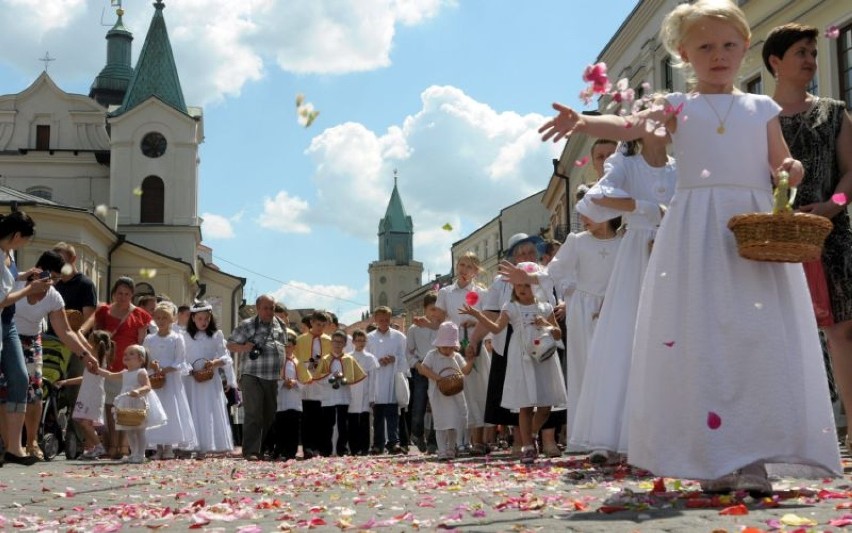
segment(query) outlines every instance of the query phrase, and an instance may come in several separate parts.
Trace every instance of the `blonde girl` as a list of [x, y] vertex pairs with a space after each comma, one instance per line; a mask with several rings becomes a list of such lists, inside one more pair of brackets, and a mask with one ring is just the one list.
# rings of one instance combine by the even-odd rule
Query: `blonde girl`
[[660, 36], [671, 55], [695, 74], [691, 93], [667, 95], [663, 108], [628, 117], [614, 116], [586, 117], [567, 107], [554, 103], [559, 114], [541, 128], [545, 139], [563, 137], [574, 131], [631, 141], [649, 127], [671, 137], [678, 166], [677, 189], [656, 236], [639, 303], [628, 397], [628, 461], [661, 476], [700, 479], [706, 491], [746, 490], [764, 494], [772, 490], [767, 474], [798, 477], [820, 477], [842, 474], [836, 435], [823, 429], [834, 426], [820, 344], [807, 286], [801, 265], [752, 261], [741, 258], [727, 224], [732, 215], [772, 209], [771, 175], [775, 180], [788, 173], [790, 186], [798, 185], [804, 173], [800, 162], [790, 158], [778, 121], [779, 106], [767, 96], [741, 93], [734, 85], [750, 42], [749, 24], [740, 8], [728, 0], [703, 0], [679, 5], [665, 18]]
[[169, 302], [162, 302], [153, 310], [153, 319], [157, 327], [157, 332], [146, 337], [143, 344], [149, 355], [151, 362], [149, 373], [157, 371], [166, 377], [163, 387], [154, 391], [163, 406], [167, 416], [167, 423], [148, 432], [147, 436], [149, 444], [157, 447], [156, 459], [174, 459], [174, 449], [194, 449], [197, 444], [197, 438], [184, 386], [182, 376], [188, 375], [190, 368], [186, 360], [185, 347], [183, 335], [172, 328], [175, 321], [175, 306]]
[[80, 386], [72, 414], [72, 420], [76, 422], [83, 432], [84, 440], [84, 450], [81, 456], [82, 460], [96, 460], [107, 453], [95, 428], [104, 426], [105, 397], [104, 378], [98, 374], [97, 369], [110, 367], [114, 355], [115, 345], [108, 331], [96, 330], [89, 335], [88, 342], [94, 349], [97, 360], [98, 368], [90, 367], [85, 370], [82, 376], [70, 379], [56, 381], [56, 387], [73, 386]]
[[[484, 442], [492, 440], [493, 426], [485, 423], [485, 405], [491, 362], [490, 354], [480, 354], [480, 346], [473, 346], [468, 350], [476, 321], [458, 312], [467, 303], [481, 310], [480, 299], [485, 296], [486, 289], [475, 281], [482, 272], [480, 260], [474, 252], [466, 252], [457, 260], [455, 270], [456, 278], [454, 283], [439, 290], [436, 303], [437, 319], [436, 326], [447, 320], [457, 324], [459, 331], [461, 352], [466, 355], [471, 354], [480, 356], [474, 358], [474, 365], [470, 375], [465, 384], [464, 395], [467, 403], [470, 450], [471, 455], [482, 456], [490, 451]], [[490, 432], [486, 439], [485, 431]]]
[[[147, 447], [146, 429], [162, 426], [166, 421], [166, 415], [156, 395], [152, 393], [147, 371], [149, 359], [144, 347], [137, 344], [126, 347], [123, 358], [124, 371], [112, 372], [102, 368], [98, 369], [98, 374], [107, 380], [121, 381], [121, 389], [115, 400], [113, 412], [116, 416], [116, 429], [126, 432], [131, 453], [124, 461], [133, 464], [141, 464], [145, 462], [145, 451]], [[118, 411], [123, 408], [147, 408], [147, 416], [141, 425], [134, 426], [121, 425], [118, 420]]]
[[[503, 330], [510, 322], [514, 331], [506, 351], [507, 367], [501, 406], [507, 409], [519, 412], [519, 430], [522, 447], [520, 461], [525, 464], [533, 463], [538, 454], [534, 439], [547, 420], [552, 408], [564, 408], [567, 401], [564, 378], [558, 357], [554, 356], [542, 361], [534, 360], [524, 339], [532, 339], [539, 328], [546, 329], [555, 341], [561, 339], [561, 332], [558, 326], [550, 303], [538, 301], [530, 284], [516, 284], [513, 288], [512, 300], [504, 305], [496, 322], [491, 320], [481, 311], [465, 304], [461, 313], [475, 317], [484, 328], [495, 334]], [[534, 263], [520, 263], [520, 268], [533, 270], [539, 267]]]
[[[428, 352], [423, 361], [416, 364], [415, 369], [422, 375], [429, 379], [428, 393], [437, 443], [439, 460], [450, 460], [456, 457], [456, 447], [462, 433], [468, 425], [468, 409], [465, 394], [445, 395], [438, 390], [437, 383], [446, 369], [461, 371], [463, 375], [469, 376], [474, 366], [475, 356], [469, 356], [466, 360], [459, 352], [459, 327], [451, 321], [445, 321], [440, 325], [435, 339], [433, 343], [434, 349]], [[465, 378], [465, 389], [467, 386], [467, 378]]]

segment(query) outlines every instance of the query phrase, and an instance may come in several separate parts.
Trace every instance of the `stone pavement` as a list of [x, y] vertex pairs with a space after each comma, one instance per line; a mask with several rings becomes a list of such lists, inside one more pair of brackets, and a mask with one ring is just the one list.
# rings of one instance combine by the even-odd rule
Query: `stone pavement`
[[248, 462], [237, 458], [155, 461], [142, 465], [127, 465], [109, 461], [91, 462], [56, 460], [28, 468], [9, 464], [0, 470], [0, 528], [9, 530], [104, 531], [194, 528], [223, 531], [317, 530], [388, 531], [451, 529], [461, 531], [566, 531], [597, 532], [718, 531], [756, 533], [760, 531], [842, 531], [845, 524], [852, 524], [852, 463], [844, 456], [848, 475], [836, 480], [776, 480], [774, 497], [757, 501], [745, 495], [710, 499], [699, 492], [694, 481], [658, 480], [626, 467], [592, 468], [580, 455], [540, 461], [528, 468], [500, 453], [486, 459], [467, 458], [444, 464], [415, 453], [406, 456], [326, 458], [292, 462]]

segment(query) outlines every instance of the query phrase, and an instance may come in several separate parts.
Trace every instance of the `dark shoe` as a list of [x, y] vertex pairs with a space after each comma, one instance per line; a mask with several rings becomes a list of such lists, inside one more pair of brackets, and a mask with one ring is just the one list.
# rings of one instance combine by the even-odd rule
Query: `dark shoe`
[[7, 451], [4, 455], [5, 462], [27, 466], [31, 466], [37, 463], [38, 459], [32, 456], [25, 456], [23, 457], [15, 455]]
[[303, 458], [306, 459], [311, 459], [317, 454], [312, 450], [308, 449], [304, 449], [303, 452]]
[[391, 455], [402, 455], [407, 454], [407, 452], [404, 448], [397, 444], [396, 445], [390, 446], [388, 449], [388, 453]]
[[246, 456], [245, 455], [245, 460], [249, 461], [250, 462], [255, 462], [260, 461], [260, 457], [256, 454], [250, 454]]
[[382, 449], [376, 447], [372, 447], [374, 448], [371, 448], [369, 453], [374, 456], [381, 455], [382, 455], [383, 451]]

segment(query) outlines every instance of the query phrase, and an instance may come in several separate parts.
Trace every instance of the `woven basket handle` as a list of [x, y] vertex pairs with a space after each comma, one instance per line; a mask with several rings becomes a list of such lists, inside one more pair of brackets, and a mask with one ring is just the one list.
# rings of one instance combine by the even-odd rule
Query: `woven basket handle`
[[789, 186], [789, 173], [785, 171], [780, 171], [778, 175], [779, 180], [773, 195], [774, 199], [773, 214], [792, 213], [792, 206], [796, 196], [797, 188]]
[[439, 376], [444, 377], [445, 377], [445, 371], [451, 371], [453, 375], [456, 375], [462, 371], [457, 366], [451, 367], [446, 367], [442, 369], [439, 373]]

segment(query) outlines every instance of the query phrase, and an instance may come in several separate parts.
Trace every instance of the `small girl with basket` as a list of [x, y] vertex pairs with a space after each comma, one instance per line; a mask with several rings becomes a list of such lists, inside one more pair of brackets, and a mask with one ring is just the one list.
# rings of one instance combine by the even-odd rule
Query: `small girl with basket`
[[127, 347], [123, 355], [124, 370], [117, 372], [111, 372], [102, 368], [98, 369], [98, 374], [106, 379], [113, 380], [121, 380], [122, 387], [115, 400], [113, 413], [115, 417], [116, 429], [127, 432], [131, 455], [123, 460], [132, 464], [141, 464], [145, 462], [145, 452], [147, 445], [146, 430], [166, 424], [166, 415], [156, 394], [151, 394], [151, 387], [147, 372], [148, 356], [144, 346], [135, 344]]
[[[433, 344], [434, 348], [415, 367], [421, 374], [429, 379], [428, 396], [432, 411], [433, 422], [436, 433], [439, 460], [450, 460], [454, 458], [456, 448], [462, 441], [468, 423], [467, 406], [464, 394], [460, 394], [463, 389], [463, 375], [468, 375], [473, 368], [475, 356], [469, 357], [466, 362], [459, 352], [459, 330], [457, 325], [450, 321], [444, 321], [439, 327]], [[447, 388], [444, 386], [452, 382], [455, 386]]]
[[[552, 408], [567, 407], [567, 397], [564, 376], [558, 357], [553, 357], [561, 335], [550, 303], [538, 301], [530, 284], [514, 284], [512, 300], [504, 305], [496, 322], [492, 321], [479, 310], [466, 304], [459, 312], [475, 317], [489, 332], [498, 333], [511, 323], [514, 331], [507, 349], [507, 368], [501, 406], [512, 411], [518, 411], [520, 436], [522, 444], [520, 462], [524, 464], [533, 463], [538, 454], [535, 438], [548, 418]], [[529, 273], [538, 272], [541, 268], [535, 263], [521, 263], [517, 267]]]
[[[82, 460], [96, 460], [107, 453], [97, 433], [95, 428], [104, 426], [105, 397], [104, 378], [97, 373], [97, 369], [93, 370], [87, 368], [80, 377], [56, 381], [55, 385], [60, 388], [66, 386], [80, 386], [72, 414], [72, 419], [82, 430], [84, 438], [84, 450], [81, 456]], [[108, 331], [96, 330], [89, 335], [88, 341], [95, 351], [99, 368], [105, 368], [111, 366], [114, 355], [115, 345]]]
[[183, 335], [173, 330], [172, 326], [175, 321], [175, 308], [171, 302], [161, 302], [153, 312], [153, 319], [158, 329], [157, 333], [148, 335], [143, 344], [151, 359], [151, 367], [149, 371], [149, 379], [166, 413], [168, 423], [149, 432], [148, 440], [152, 447], [156, 444], [157, 450], [156, 459], [174, 459], [174, 448], [193, 450], [197, 445], [197, 438], [183, 382], [181, 376], [189, 373], [190, 368], [186, 360], [186, 353]]

